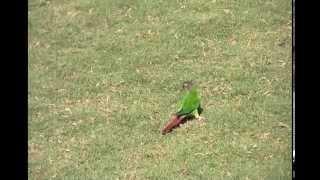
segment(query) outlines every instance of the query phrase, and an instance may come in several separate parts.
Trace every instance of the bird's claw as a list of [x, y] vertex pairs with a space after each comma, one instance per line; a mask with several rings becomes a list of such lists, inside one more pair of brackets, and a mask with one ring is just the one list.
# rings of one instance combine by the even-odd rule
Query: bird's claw
[[198, 115], [197, 120], [202, 121], [206, 120], [205, 119], [204, 117], [200, 116], [199, 117]]

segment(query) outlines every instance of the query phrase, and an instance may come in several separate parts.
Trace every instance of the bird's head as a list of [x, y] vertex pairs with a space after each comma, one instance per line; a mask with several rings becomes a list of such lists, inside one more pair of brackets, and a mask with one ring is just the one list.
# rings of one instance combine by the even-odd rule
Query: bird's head
[[191, 80], [187, 81], [184, 81], [182, 86], [183, 90], [192, 90], [190, 89], [194, 86], [194, 82]]

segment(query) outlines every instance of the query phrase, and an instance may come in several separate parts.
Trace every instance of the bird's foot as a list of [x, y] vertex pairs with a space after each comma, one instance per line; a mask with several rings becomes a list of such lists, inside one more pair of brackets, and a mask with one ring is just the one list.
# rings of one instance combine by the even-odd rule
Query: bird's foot
[[205, 123], [205, 118], [200, 116], [196, 119], [198, 120], [198, 124], [200, 127], [205, 126], [206, 122]]
[[204, 122], [206, 119], [204, 117], [200, 116], [199, 115], [196, 119], [200, 122]]

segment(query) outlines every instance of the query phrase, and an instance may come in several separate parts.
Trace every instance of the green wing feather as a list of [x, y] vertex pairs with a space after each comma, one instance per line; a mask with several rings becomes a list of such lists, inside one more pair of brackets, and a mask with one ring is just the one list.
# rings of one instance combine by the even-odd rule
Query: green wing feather
[[200, 107], [200, 97], [196, 89], [197, 88], [192, 88], [183, 98], [181, 102], [181, 106], [178, 112], [176, 113], [178, 116], [190, 114], [191, 113]]

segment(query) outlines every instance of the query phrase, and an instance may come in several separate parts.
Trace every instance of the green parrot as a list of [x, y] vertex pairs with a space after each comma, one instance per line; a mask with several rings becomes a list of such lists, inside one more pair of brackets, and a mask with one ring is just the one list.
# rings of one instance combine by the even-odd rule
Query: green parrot
[[186, 89], [188, 89], [187, 93], [185, 94], [179, 104], [180, 106], [178, 112], [174, 114], [171, 118], [171, 119], [162, 130], [162, 134], [165, 134], [169, 132], [174, 128], [178, 126], [179, 126], [179, 124], [183, 122], [183, 119], [187, 118], [191, 118], [195, 117], [195, 118], [199, 119], [200, 115], [201, 114], [203, 110], [201, 106], [201, 99], [197, 90], [195, 86], [190, 86]]
[[192, 87], [183, 97], [180, 103], [180, 107], [177, 113], [176, 114], [178, 117], [183, 116], [193, 116], [197, 118], [199, 118], [199, 117], [203, 110], [200, 103], [201, 101], [201, 99], [198, 92], [197, 91], [196, 87]]

